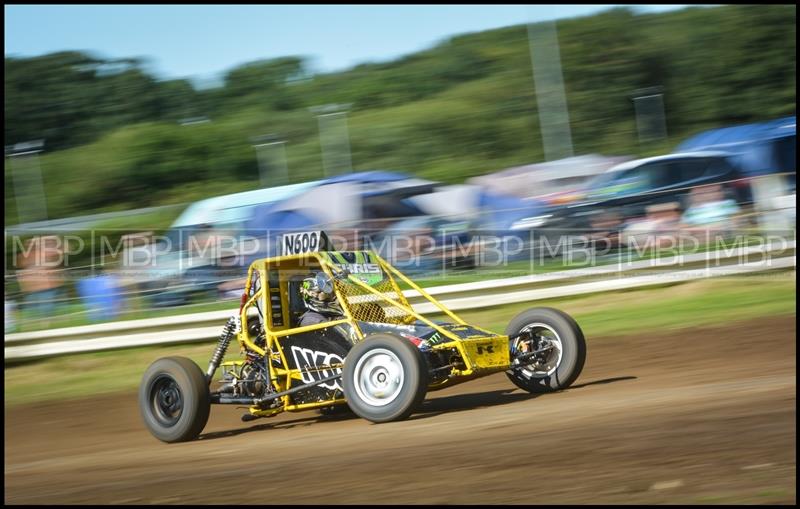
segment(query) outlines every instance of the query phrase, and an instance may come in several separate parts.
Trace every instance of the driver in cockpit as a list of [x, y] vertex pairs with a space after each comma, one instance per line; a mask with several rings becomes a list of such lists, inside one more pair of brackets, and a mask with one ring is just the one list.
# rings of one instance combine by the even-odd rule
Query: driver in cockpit
[[313, 275], [304, 279], [300, 287], [300, 292], [304, 302], [306, 310], [300, 318], [300, 326], [304, 326], [313, 325], [343, 318], [344, 314], [333, 287], [333, 281], [325, 272], [321, 271]]

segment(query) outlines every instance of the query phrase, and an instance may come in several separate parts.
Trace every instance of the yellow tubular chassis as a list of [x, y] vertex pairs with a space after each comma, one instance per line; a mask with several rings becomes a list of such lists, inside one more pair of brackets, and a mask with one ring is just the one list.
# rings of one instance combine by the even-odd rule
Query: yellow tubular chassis
[[[245, 289], [246, 300], [239, 311], [240, 324], [247, 324], [254, 307], [261, 311], [265, 342], [260, 347], [246, 325], [242, 326], [236, 336], [242, 351], [250, 350], [270, 360], [269, 381], [276, 392], [280, 393], [305, 384], [304, 377], [309, 368], [292, 368], [280, 344], [295, 335], [341, 326], [349, 326], [356, 343], [366, 337], [361, 324], [366, 322], [405, 325], [421, 322], [437, 331], [441, 336], [441, 341], [430, 347], [434, 351], [446, 350], [455, 353], [460, 360], [459, 365], [451, 367], [446, 377], [429, 385], [428, 390], [436, 390], [491, 373], [508, 370], [510, 366], [509, 341], [508, 336], [496, 334], [473, 325], [469, 325], [374, 252], [356, 252], [376, 262], [383, 274], [382, 280], [377, 284], [367, 284], [355, 274], [344, 272], [335, 262], [335, 252], [312, 252], [300, 254], [267, 258], [255, 261], [249, 267]], [[289, 303], [289, 281], [315, 271], [324, 271], [334, 283], [334, 290], [344, 313], [343, 319], [307, 326], [291, 326], [293, 318]], [[258, 405], [251, 405], [249, 411], [252, 416], [267, 417], [286, 411], [300, 411], [345, 403], [343, 397], [311, 403], [295, 403], [292, 394], [287, 394], [272, 402], [269, 408]], [[451, 320], [450, 324], [436, 323], [415, 311], [409, 303], [398, 282], [402, 282], [438, 309]], [[330, 365], [323, 368], [310, 368], [314, 371], [341, 372], [342, 365]], [[245, 361], [229, 361], [220, 364], [223, 369], [241, 365]]]

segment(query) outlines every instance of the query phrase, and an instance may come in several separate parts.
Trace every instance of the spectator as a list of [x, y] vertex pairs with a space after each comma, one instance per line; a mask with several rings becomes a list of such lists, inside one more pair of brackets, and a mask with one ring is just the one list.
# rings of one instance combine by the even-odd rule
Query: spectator
[[89, 319], [95, 322], [110, 320], [115, 319], [120, 311], [122, 297], [118, 283], [118, 277], [108, 270], [109, 266], [102, 267], [101, 273], [93, 277], [85, 278], [77, 282], [76, 286], [78, 292], [89, 312]]
[[596, 252], [611, 254], [620, 248], [620, 230], [623, 226], [623, 222], [617, 211], [604, 211], [592, 218], [590, 222], [592, 229], [589, 234], [591, 244]]
[[115, 300], [120, 301], [114, 305], [120, 308], [138, 304], [136, 299], [131, 299], [127, 302], [123, 302], [126, 294], [137, 295], [146, 290], [153, 274], [157, 274], [159, 268], [156, 264], [155, 251], [156, 245], [151, 231], [143, 231], [122, 235], [120, 239], [123, 249], [121, 258], [106, 262], [103, 274], [111, 276], [112, 272], [109, 268], [114, 267], [113, 281], [107, 280], [99, 280], [95, 282], [99, 286], [93, 290], [83, 287], [90, 294], [94, 294], [95, 289], [105, 296], [110, 290], [100, 288], [107, 284], [115, 286], [113, 293], [117, 294]]
[[230, 252], [221, 257], [217, 265], [218, 269], [216, 278], [217, 282], [216, 290], [218, 298], [223, 299], [234, 299], [240, 297], [246, 283], [247, 267], [242, 264], [243, 258], [238, 253]]
[[17, 264], [18, 270], [16, 275], [19, 285], [24, 297], [23, 309], [30, 312], [33, 319], [42, 319], [46, 328], [49, 324], [51, 318], [55, 315], [59, 300], [62, 298], [64, 282], [61, 272], [58, 268], [63, 260], [63, 255], [58, 238], [54, 236], [33, 237], [26, 242], [25, 249], [17, 258]]
[[655, 247], [674, 247], [677, 243], [677, 236], [680, 226], [680, 214], [678, 202], [668, 202], [647, 206], [646, 211], [646, 216], [641, 220], [630, 222], [625, 228], [622, 235], [625, 245], [641, 248], [651, 245]]
[[6, 334], [14, 332], [16, 329], [16, 304], [13, 300], [9, 300], [7, 292], [4, 295], [4, 302], [5, 332]]
[[735, 216], [740, 210], [734, 199], [725, 199], [722, 187], [717, 184], [692, 189], [689, 198], [689, 206], [681, 218], [683, 228], [696, 234], [717, 233], [724, 232], [736, 226]]

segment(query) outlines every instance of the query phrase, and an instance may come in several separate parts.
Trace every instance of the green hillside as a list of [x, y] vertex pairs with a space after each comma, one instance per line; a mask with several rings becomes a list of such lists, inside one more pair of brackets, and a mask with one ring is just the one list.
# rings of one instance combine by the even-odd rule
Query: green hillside
[[[50, 218], [183, 202], [214, 195], [259, 188], [259, 168], [251, 137], [274, 132], [285, 138], [291, 182], [322, 177], [323, 170], [317, 119], [309, 107], [332, 103], [352, 104], [347, 116], [354, 169], [395, 169], [450, 183], [509, 166], [544, 161], [526, 25], [452, 37], [430, 49], [387, 63], [361, 65], [341, 73], [315, 74], [301, 57], [255, 62], [230, 70], [222, 88], [198, 91], [186, 80], [159, 81], [148, 72], [146, 61], [107, 61], [77, 52], [5, 60], [5, 145], [44, 137], [47, 150], [40, 158]], [[796, 7], [759, 5], [687, 9], [660, 14], [638, 15], [627, 9], [616, 9], [593, 16], [559, 21], [557, 27], [575, 153], [646, 155], [670, 150], [689, 135], [716, 126], [769, 119], [795, 113]], [[651, 86], [663, 86], [669, 139], [642, 147], [638, 142], [632, 97], [633, 90]], [[12, 181], [6, 157], [6, 225], [17, 223]], [[182, 126], [181, 119], [205, 116], [212, 121]]]

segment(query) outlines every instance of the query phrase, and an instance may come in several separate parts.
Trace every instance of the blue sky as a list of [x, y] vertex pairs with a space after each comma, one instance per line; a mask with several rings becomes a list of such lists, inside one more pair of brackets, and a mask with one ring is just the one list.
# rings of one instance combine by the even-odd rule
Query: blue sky
[[[398, 5], [246, 5], [230, 6], [208, 5], [183, 6], [175, 5], [5, 5], [5, 55], [33, 56], [61, 50], [88, 50], [104, 58], [148, 57], [151, 71], [162, 78], [191, 77], [198, 81], [211, 80], [238, 64], [258, 59], [290, 55], [310, 56], [314, 70], [323, 72], [345, 69], [364, 62], [385, 61], [432, 46], [448, 36], [529, 22], [586, 15], [613, 7], [609, 5]], [[680, 8], [685, 5], [631, 6], [642, 12], [658, 12]]]

